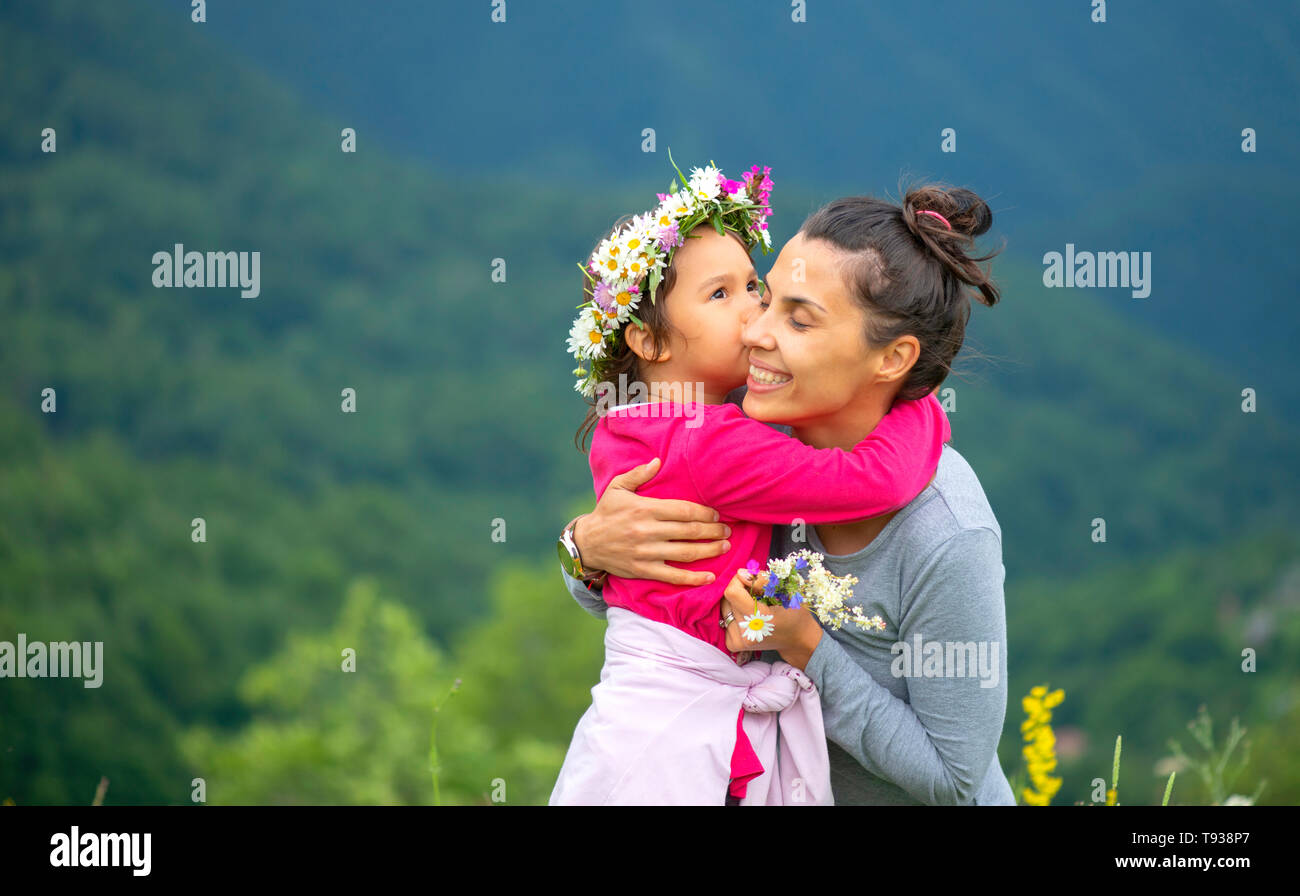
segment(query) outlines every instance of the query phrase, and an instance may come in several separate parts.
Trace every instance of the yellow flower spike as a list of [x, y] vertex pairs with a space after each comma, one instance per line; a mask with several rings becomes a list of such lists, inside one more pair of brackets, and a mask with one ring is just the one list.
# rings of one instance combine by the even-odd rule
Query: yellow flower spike
[[1022, 789], [1023, 803], [1027, 805], [1045, 806], [1049, 804], [1062, 785], [1062, 779], [1051, 775], [1057, 766], [1055, 751], [1056, 738], [1050, 726], [1051, 709], [1060, 704], [1064, 698], [1064, 689], [1058, 689], [1049, 693], [1046, 685], [1039, 685], [1032, 688], [1029, 694], [1022, 698], [1022, 705], [1027, 717], [1020, 725], [1025, 742], [1022, 752], [1032, 787]]

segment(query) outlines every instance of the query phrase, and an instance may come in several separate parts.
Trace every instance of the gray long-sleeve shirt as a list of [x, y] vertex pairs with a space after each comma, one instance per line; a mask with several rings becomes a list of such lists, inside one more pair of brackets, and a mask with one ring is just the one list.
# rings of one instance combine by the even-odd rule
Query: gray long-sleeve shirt
[[[801, 529], [786, 526], [774, 528], [771, 556], [777, 557], [805, 547], [822, 554], [828, 571], [858, 577], [852, 602], [887, 622], [884, 632], [863, 632], [850, 624], [837, 632], [827, 628], [805, 670], [820, 692], [829, 751], [833, 794], [836, 804], [898, 805], [935, 804], [1015, 805], [1015, 800], [996, 753], [1007, 704], [1004, 584], [1000, 528], [974, 471], [949, 444], [944, 449], [934, 481], [903, 508], [866, 547], [850, 555], [830, 555], [811, 526], [806, 527], [807, 543], [794, 541]], [[564, 573], [569, 591], [587, 611], [603, 618], [607, 607], [597, 594]]]

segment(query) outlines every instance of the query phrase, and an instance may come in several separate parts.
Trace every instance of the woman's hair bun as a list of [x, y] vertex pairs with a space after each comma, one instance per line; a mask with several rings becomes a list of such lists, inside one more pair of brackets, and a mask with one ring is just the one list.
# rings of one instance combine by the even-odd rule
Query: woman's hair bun
[[[978, 264], [992, 258], [998, 250], [982, 255], [969, 254], [975, 238], [987, 232], [992, 225], [992, 213], [986, 202], [971, 190], [934, 183], [914, 186], [906, 191], [902, 207], [902, 221], [919, 243], [962, 284], [975, 289], [975, 298], [990, 307], [998, 301], [1000, 294], [988, 271]], [[940, 219], [939, 214], [951, 225], [951, 229]]]
[[920, 212], [932, 212], [942, 216], [951, 224], [952, 232], [971, 238], [984, 234], [992, 226], [992, 213], [986, 202], [973, 192], [967, 189], [936, 184], [924, 184], [908, 189], [903, 202], [904, 216], [910, 229], [919, 236], [921, 228], [933, 236], [939, 231], [947, 230], [943, 222], [929, 214], [916, 214]]

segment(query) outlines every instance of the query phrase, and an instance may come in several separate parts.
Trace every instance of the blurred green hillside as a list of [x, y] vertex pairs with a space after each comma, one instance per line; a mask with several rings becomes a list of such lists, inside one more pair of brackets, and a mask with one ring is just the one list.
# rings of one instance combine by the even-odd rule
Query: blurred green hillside
[[[6, 61], [0, 127], [0, 639], [104, 641], [105, 685], [31, 679], [0, 681], [0, 794], [21, 803], [87, 803], [101, 774], [111, 778], [110, 803], [188, 803], [192, 777], [207, 777], [213, 802], [426, 802], [431, 703], [462, 678], [439, 723], [445, 802], [483, 802], [498, 776], [512, 785], [510, 802], [542, 802], [601, 663], [600, 624], [580, 612], [561, 587], [552, 544], [561, 524], [592, 498], [589, 472], [571, 437], [582, 419], [563, 342], [578, 297], [575, 264], [615, 216], [642, 205], [664, 182], [564, 185], [507, 178], [463, 180], [387, 154], [361, 133], [356, 155], [338, 151], [343, 126], [151, 7], [50, 3], [0, 11], [0, 57]], [[1105, 769], [1112, 734], [1123, 733], [1127, 758], [1150, 764], [1200, 701], [1265, 736], [1256, 761], [1275, 784], [1264, 800], [1297, 803], [1299, 608], [1286, 583], [1297, 558], [1300, 432], [1269, 413], [1267, 384], [1242, 383], [1232, 368], [1121, 318], [1080, 291], [1044, 290], [1033, 260], [1012, 248], [996, 265], [1005, 302], [974, 313], [968, 345], [988, 356], [952, 380], [954, 445], [976, 469], [1004, 530], [1011, 685], [1003, 763], [1012, 771], [1019, 748], [1017, 695], [1045, 679], [1068, 689], [1060, 720], [1087, 728], [1098, 747], [1077, 761], [1085, 780]], [[235, 289], [154, 289], [151, 256], [173, 247], [261, 252], [262, 295], [244, 300]], [[779, 193], [774, 238], [784, 241], [824, 195]], [[339, 650], [358, 647], [356, 679], [338, 672]], [[1260, 413], [1241, 413], [1242, 386], [1260, 388]], [[1239, 672], [1243, 647], [1259, 651], [1259, 672]], [[39, 151], [45, 127], [57, 130], [58, 152]], [[206, 520], [207, 543], [191, 542], [191, 519]], [[340, 412], [343, 389], [356, 389], [357, 413]], [[43, 389], [57, 390], [57, 412], [41, 413]], [[1106, 519], [1107, 542], [1090, 540], [1095, 517]], [[494, 258], [506, 259], [506, 283], [491, 281]], [[493, 541], [494, 520], [505, 520], [506, 541]]]

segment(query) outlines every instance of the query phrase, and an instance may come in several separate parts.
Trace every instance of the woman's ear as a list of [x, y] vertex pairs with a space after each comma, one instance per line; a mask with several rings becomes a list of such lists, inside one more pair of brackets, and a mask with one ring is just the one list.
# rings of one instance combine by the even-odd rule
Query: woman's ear
[[919, 341], [911, 334], [900, 337], [887, 347], [883, 354], [878, 372], [878, 380], [884, 382], [893, 382], [905, 377], [919, 358], [920, 349]]
[[633, 352], [641, 359], [648, 362], [660, 362], [670, 360], [671, 353], [667, 345], [661, 346], [657, 355], [651, 358], [654, 348], [654, 340], [648, 329], [643, 329], [634, 322], [629, 321], [625, 324], [624, 335], [624, 341]]

